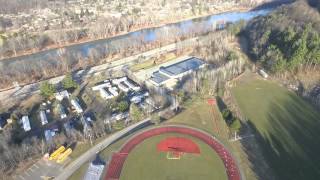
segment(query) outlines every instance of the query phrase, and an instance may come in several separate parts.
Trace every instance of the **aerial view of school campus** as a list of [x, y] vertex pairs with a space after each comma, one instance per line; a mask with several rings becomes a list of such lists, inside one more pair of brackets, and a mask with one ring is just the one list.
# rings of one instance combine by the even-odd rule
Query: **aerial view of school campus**
[[320, 0], [0, 0], [0, 180], [320, 180]]

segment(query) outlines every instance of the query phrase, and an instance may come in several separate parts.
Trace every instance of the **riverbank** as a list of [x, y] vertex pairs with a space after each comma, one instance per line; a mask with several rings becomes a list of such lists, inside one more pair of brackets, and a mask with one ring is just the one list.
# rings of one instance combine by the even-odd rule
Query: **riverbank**
[[[264, 9], [261, 10], [241, 12], [237, 11], [208, 16], [200, 19], [183, 21], [177, 23], [150, 29], [146, 29], [125, 35], [112, 38], [99, 40], [81, 44], [66, 47], [62, 49], [49, 50], [34, 54], [15, 58], [11, 58], [0, 61], [0, 80], [2, 89], [6, 89], [12, 86], [12, 82], [17, 82], [21, 85], [29, 84], [33, 82], [37, 82], [51, 78], [61, 76], [70, 71], [75, 72], [82, 69], [87, 69], [99, 65], [109, 63], [115, 60], [145, 52], [152, 49], [156, 49], [163, 46], [188, 39], [201, 36], [216, 30], [216, 26], [223, 27], [228, 22], [234, 23], [240, 20], [248, 21], [254, 17], [267, 15], [272, 9]], [[141, 56], [140, 59], [145, 58], [145, 56]]]
[[165, 26], [182, 22], [184, 21], [193, 20], [200, 18], [205, 18], [214, 15], [218, 15], [223, 13], [238, 12], [244, 12], [249, 11], [255, 8], [256, 7], [232, 7], [225, 10], [217, 10], [217, 12], [208, 13], [199, 15], [190, 16], [179, 19], [160, 22], [156, 24], [153, 24], [131, 29], [130, 31], [122, 32], [117, 33], [111, 36], [100, 38], [88, 38], [90, 37], [83, 38], [75, 42], [69, 42], [67, 43], [50, 45], [40, 50], [38, 49], [32, 49], [18, 53], [12, 56], [2, 57], [1, 56], [0, 61], [7, 60], [11, 58], [18, 58], [38, 53], [42, 53], [46, 51], [54, 50], [68, 47], [75, 46], [87, 43], [93, 43], [97, 41], [104, 40], [121, 36], [127, 35], [134, 32], [150, 29], [154, 28], [158, 28], [162, 26]]

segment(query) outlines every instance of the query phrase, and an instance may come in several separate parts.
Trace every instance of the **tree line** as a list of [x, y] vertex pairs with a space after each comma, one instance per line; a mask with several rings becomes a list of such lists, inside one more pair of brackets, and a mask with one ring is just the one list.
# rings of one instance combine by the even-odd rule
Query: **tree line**
[[[0, 0], [0, 12], [16, 12], [26, 11], [31, 8], [36, 9], [42, 9], [46, 7], [55, 8], [54, 10], [60, 17], [60, 25], [57, 27], [50, 27], [49, 22], [45, 22], [41, 24], [40, 32], [30, 32], [26, 30], [22, 30], [16, 33], [6, 33], [6, 36], [0, 36], [0, 41], [3, 41], [0, 51], [0, 58], [5, 58], [22, 55], [21, 54], [40, 51], [44, 49], [58, 46], [60, 47], [68, 44], [90, 39], [92, 40], [106, 38], [122, 33], [134, 31], [143, 28], [157, 26], [159, 23], [176, 21], [185, 18], [175, 11], [171, 10], [168, 12], [166, 17], [160, 17], [156, 15], [158, 13], [148, 12], [148, 15], [141, 15], [139, 9], [130, 13], [123, 12], [122, 5], [120, 1], [118, 11], [124, 14], [120, 17], [109, 17], [99, 16], [93, 22], [90, 18], [90, 13], [84, 13], [87, 11], [82, 11], [80, 15], [76, 14], [67, 7], [66, 0], [33, 0], [29, 1], [17, 0], [10, 1]], [[26, 17], [22, 20], [14, 20], [13, 22], [9, 19], [0, 18], [0, 30], [12, 26], [19, 28], [29, 22], [27, 24], [31, 25], [32, 19]], [[197, 1], [189, 0], [191, 4], [193, 12], [196, 7], [197, 13], [193, 13], [195, 15], [212, 13], [214, 10], [206, 8], [205, 3], [209, 3], [206, 1]], [[65, 26], [65, 21], [70, 21], [74, 24], [67, 28]], [[248, 3], [247, 6], [254, 6], [256, 3]], [[243, 6], [247, 3], [242, 2], [236, 2]], [[158, 0], [150, 0], [157, 4], [159, 4]], [[166, 4], [171, 7], [171, 2], [167, 1]], [[182, 3], [180, 9], [184, 9]], [[217, 1], [218, 4], [224, 1]]]
[[117, 59], [130, 56], [169, 44], [182, 41], [186, 39], [195, 37], [201, 35], [206, 35], [213, 28], [209, 27], [206, 27], [203, 22], [195, 22], [192, 29], [191, 27], [187, 33], [178, 28], [171, 28], [169, 33], [164, 29], [155, 32], [156, 40], [152, 41], [147, 41], [143, 36], [132, 37], [125, 39], [117, 39], [111, 42], [104, 44], [98, 44], [93, 47], [88, 48], [86, 56], [83, 52], [78, 51], [74, 52], [61, 47], [57, 52], [57, 56], [53, 56], [46, 59], [40, 59], [29, 61], [17, 61], [9, 62], [6, 68], [0, 66], [0, 88], [10, 87], [14, 81], [21, 83], [29, 83], [64, 74], [68, 72], [74, 71], [96, 65], [108, 63]]
[[263, 17], [259, 17], [249, 22], [245, 30], [245, 34], [248, 39], [250, 44], [250, 52], [254, 59], [266, 69], [271, 72], [277, 74], [281, 74], [287, 72], [292, 72], [294, 73], [300, 70], [311, 70], [320, 65], [320, 16], [318, 12], [310, 7], [305, 1], [299, 1], [293, 4], [285, 6], [279, 9], [267, 16]]
[[5, 0], [0, 0], [0, 5], [1, 3], [0, 9], [0, 13], [4, 14], [11, 13], [16, 13], [29, 11], [29, 10], [37, 8], [39, 9], [41, 8], [45, 8], [51, 5], [57, 5], [57, 3], [65, 3], [69, 0], [27, 0], [29, 1], [21, 0], [9, 0], [11, 1]]

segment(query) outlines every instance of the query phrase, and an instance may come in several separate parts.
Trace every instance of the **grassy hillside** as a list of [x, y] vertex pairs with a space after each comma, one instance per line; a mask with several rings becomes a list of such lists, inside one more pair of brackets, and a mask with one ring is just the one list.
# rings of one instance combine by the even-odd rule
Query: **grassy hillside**
[[261, 80], [250, 80], [241, 83], [233, 89], [233, 93], [242, 112], [249, 120], [249, 123], [255, 131], [255, 136], [258, 140], [261, 146], [265, 158], [275, 173], [277, 179], [284, 180], [297, 180], [306, 179], [311, 180], [320, 178], [320, 158], [319, 154], [320, 150], [320, 130], [320, 113], [305, 101], [293, 93], [273, 83]]

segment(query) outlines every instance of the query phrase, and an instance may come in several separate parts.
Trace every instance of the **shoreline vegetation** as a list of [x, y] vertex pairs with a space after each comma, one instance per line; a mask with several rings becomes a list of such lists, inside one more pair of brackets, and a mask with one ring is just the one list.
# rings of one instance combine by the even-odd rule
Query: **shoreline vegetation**
[[209, 16], [216, 15], [223, 13], [236, 12], [245, 12], [254, 9], [254, 7], [233, 7], [223, 11], [219, 11], [212, 13], [206, 13], [204, 14], [185, 17], [178, 19], [161, 22], [157, 24], [153, 24], [149, 25], [149, 24], [140, 27], [134, 28], [128, 31], [122, 31], [106, 37], [96, 38], [85, 37], [73, 42], [66, 42], [62, 44], [55, 44], [49, 45], [41, 49], [30, 49], [15, 53], [11, 56], [0, 57], [0, 61], [3, 61], [8, 60], [12, 58], [17, 58], [34, 54], [41, 53], [47, 51], [64, 48], [72, 46], [81, 45], [81, 44], [90, 43], [101, 40], [105, 40], [113, 38], [120, 36], [122, 36], [135, 32], [154, 28], [158, 28], [163, 26], [167, 26], [167, 25], [179, 23], [184, 21], [193, 20], [200, 18], [204, 18]]
[[[87, 59], [82, 57], [81, 54], [74, 58], [70, 57], [62, 48], [55, 62], [46, 60], [44, 61], [36, 61], [32, 62], [23, 60], [14, 62], [8, 60], [8, 64], [7, 68], [0, 71], [0, 88], [3, 90], [13, 88], [12, 82], [18, 82], [20, 86], [23, 86], [52, 78], [57, 77], [69, 72], [73, 72], [95, 66], [110, 63], [116, 60], [131, 56], [167, 45], [175, 43], [180, 43], [178, 49], [182, 50], [183, 45], [189, 46], [192, 44], [183, 44], [183, 40], [184, 40], [205, 35], [211, 32], [208, 28], [202, 27], [198, 27], [197, 30], [193, 30], [186, 34], [182, 34], [177, 30], [168, 35], [159, 35], [158, 40], [146, 43], [136, 42], [130, 45], [120, 42], [113, 45], [114, 51], [107, 51], [105, 47], [97, 48], [92, 48], [88, 53], [89, 57]], [[191, 45], [196, 47], [196, 44]]]

